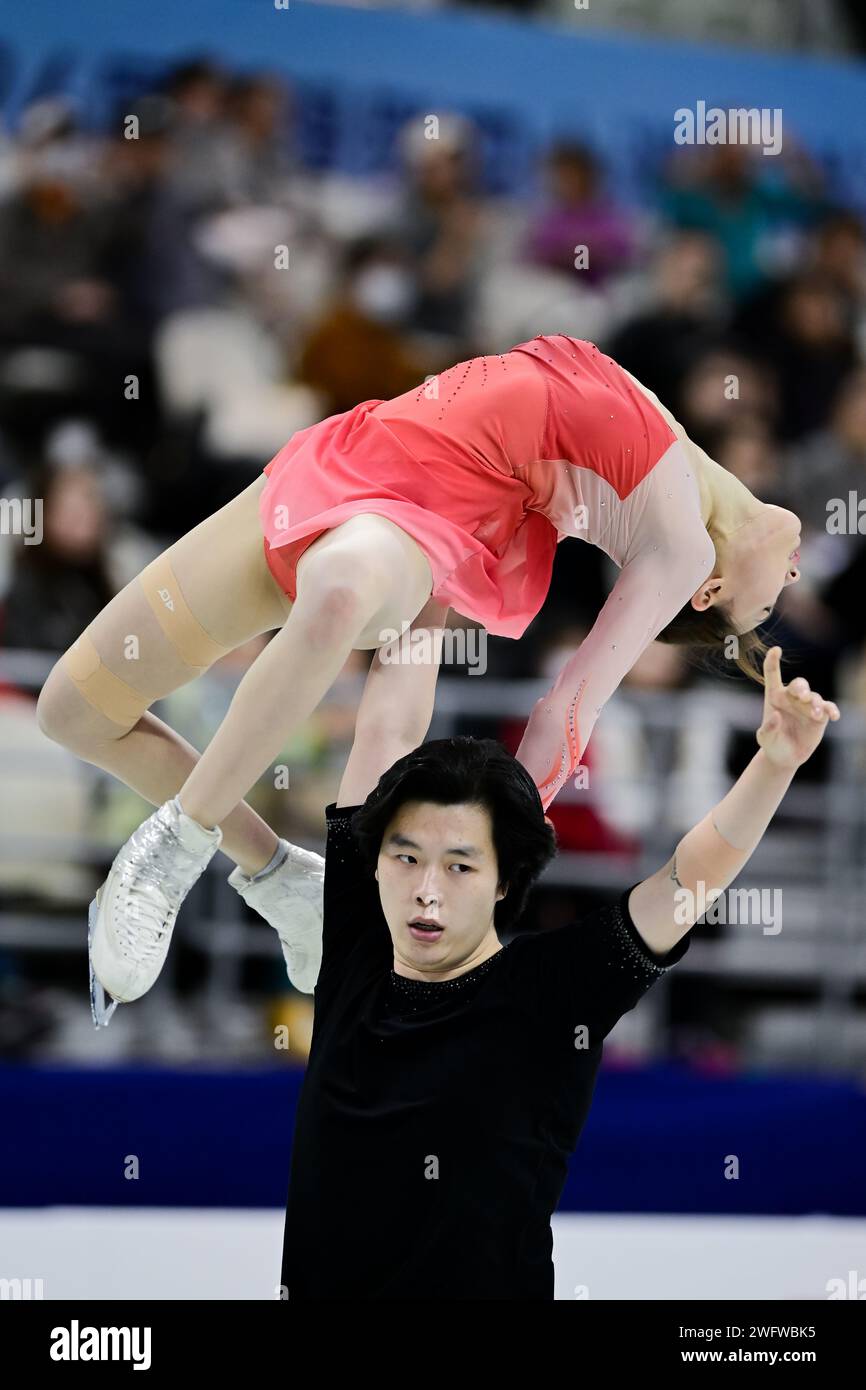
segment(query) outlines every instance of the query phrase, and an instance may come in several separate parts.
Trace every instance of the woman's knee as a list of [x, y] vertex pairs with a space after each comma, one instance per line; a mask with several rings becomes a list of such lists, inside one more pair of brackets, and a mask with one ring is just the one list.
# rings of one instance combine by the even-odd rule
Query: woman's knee
[[63, 744], [74, 735], [76, 721], [75, 692], [63, 678], [60, 660], [52, 669], [42, 687], [36, 703], [36, 718], [38, 727], [43, 734], [52, 741]]
[[364, 555], [337, 555], [332, 552], [310, 556], [306, 565], [298, 568], [296, 608], [300, 619], [312, 622], [314, 627], [324, 624], [349, 629], [365, 624], [381, 603], [391, 581], [386, 569], [377, 561]]
[[77, 752], [123, 736], [138, 722], [148, 705], [147, 700], [115, 677], [99, 662], [90, 662], [85, 671], [80, 645], [82, 638], [55, 663], [41, 689], [36, 706], [36, 718], [39, 729], [50, 740]]

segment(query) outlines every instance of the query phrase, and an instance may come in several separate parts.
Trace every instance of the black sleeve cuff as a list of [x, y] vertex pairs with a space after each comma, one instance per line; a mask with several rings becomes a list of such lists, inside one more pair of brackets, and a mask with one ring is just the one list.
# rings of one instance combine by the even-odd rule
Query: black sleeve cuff
[[659, 954], [651, 949], [636, 927], [628, 908], [628, 900], [633, 888], [639, 885], [635, 884], [625, 890], [618, 901], [623, 922], [631, 938], [648, 965], [661, 972], [678, 962], [689, 948], [691, 937], [689, 928], [683, 937], [668, 952]]

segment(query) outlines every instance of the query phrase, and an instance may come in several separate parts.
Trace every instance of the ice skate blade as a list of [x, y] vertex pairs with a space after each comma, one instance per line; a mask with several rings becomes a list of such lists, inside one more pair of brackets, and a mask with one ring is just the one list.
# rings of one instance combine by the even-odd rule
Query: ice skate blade
[[99, 890], [89, 906], [88, 917], [88, 951], [90, 998], [92, 1018], [96, 1028], [107, 1027], [119, 1002], [107, 994], [94, 972], [91, 951], [91, 945], [95, 928], [99, 902]]

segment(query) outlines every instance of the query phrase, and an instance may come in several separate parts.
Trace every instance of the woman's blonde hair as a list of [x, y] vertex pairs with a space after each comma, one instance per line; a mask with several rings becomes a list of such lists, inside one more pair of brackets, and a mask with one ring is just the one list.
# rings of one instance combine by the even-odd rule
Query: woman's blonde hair
[[737, 642], [735, 664], [746, 677], [763, 687], [765, 683], [763, 675], [763, 661], [768, 648], [758, 635], [757, 629], [736, 635], [728, 604], [716, 604], [704, 610], [695, 609], [689, 600], [658, 636], [657, 640], [669, 644], [689, 647], [697, 659], [696, 663], [714, 671], [720, 669], [715, 662], [702, 660], [703, 655], [710, 656], [712, 652], [723, 653], [727, 641], [735, 635]]

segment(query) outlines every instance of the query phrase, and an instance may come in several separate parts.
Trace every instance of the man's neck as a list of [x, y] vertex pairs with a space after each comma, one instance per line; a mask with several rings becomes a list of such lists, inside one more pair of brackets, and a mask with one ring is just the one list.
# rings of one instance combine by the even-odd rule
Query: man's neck
[[479, 949], [472, 957], [462, 962], [457, 966], [438, 972], [434, 970], [421, 971], [394, 956], [393, 972], [400, 977], [425, 982], [436, 983], [458, 978], [474, 969], [504, 948], [498, 941], [488, 949], [484, 950]]

